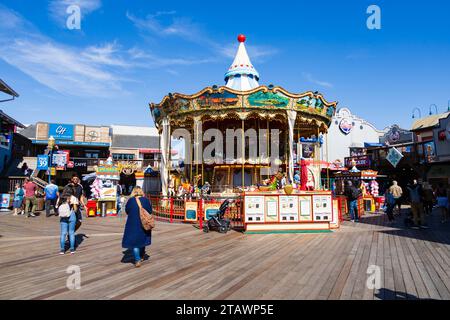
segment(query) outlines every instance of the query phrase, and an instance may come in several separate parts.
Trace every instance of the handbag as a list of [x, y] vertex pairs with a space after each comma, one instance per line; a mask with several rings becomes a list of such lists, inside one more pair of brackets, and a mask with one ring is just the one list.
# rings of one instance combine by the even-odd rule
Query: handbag
[[64, 203], [58, 207], [58, 213], [59, 217], [64, 218], [69, 218], [72, 213], [73, 212], [70, 207], [68, 203], [66, 202]]
[[141, 221], [142, 227], [143, 225], [144, 230], [149, 231], [151, 231], [155, 226], [155, 222], [153, 214], [151, 214], [144, 208], [143, 208], [139, 198], [137, 197], [135, 198], [139, 208], [139, 213]]

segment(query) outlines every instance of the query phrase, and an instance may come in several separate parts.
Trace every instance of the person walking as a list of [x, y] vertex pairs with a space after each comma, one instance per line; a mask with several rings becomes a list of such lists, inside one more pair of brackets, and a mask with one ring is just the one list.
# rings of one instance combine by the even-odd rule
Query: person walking
[[[28, 178], [25, 178], [25, 181], [23, 187], [25, 191], [25, 212], [27, 215], [27, 217], [36, 217], [35, 213], [37, 205], [37, 200], [36, 196], [37, 192], [37, 185]], [[30, 205], [30, 203], [32, 207], [31, 210], [31, 214], [29, 210]]]
[[359, 222], [358, 207], [358, 198], [359, 198], [361, 194], [361, 190], [353, 185], [352, 181], [348, 180], [345, 189], [344, 194], [347, 198], [348, 203], [348, 207], [351, 221], [354, 222]]
[[409, 190], [409, 194], [411, 203], [411, 209], [413, 217], [414, 225], [413, 229], [423, 228], [427, 228], [425, 224], [426, 223], [424, 210], [423, 209], [423, 204], [422, 200], [423, 198], [423, 190], [421, 186], [415, 178], [412, 183], [406, 188]]
[[441, 214], [441, 222], [444, 223], [447, 221], [448, 215], [448, 202], [447, 191], [444, 187], [442, 183], [440, 183], [436, 191], [437, 204], [440, 210]]
[[395, 206], [398, 206], [398, 214], [402, 213], [401, 212], [401, 207], [402, 201], [401, 203], [401, 198], [403, 194], [403, 190], [402, 189], [398, 184], [396, 180], [394, 180], [392, 185], [389, 189], [389, 193], [391, 193], [394, 198], [395, 202], [394, 208], [395, 210]]
[[432, 214], [433, 206], [435, 199], [433, 190], [429, 183], [424, 183], [423, 190], [423, 200], [424, 208], [426, 215], [430, 215]]
[[71, 204], [71, 198], [74, 196], [72, 188], [65, 188], [62, 193], [61, 197], [58, 197], [57, 204], [58, 212], [60, 216], [60, 253], [61, 255], [65, 254], [65, 247], [67, 235], [69, 238], [69, 245], [70, 253], [73, 254], [75, 253], [75, 233], [76, 221], [77, 223], [75, 208], [73, 204]]
[[16, 183], [15, 188], [14, 196], [13, 201], [13, 211], [14, 209], [13, 215], [16, 216], [19, 214], [23, 214], [22, 205], [23, 204], [24, 192], [23, 188], [21, 187], [19, 183]]
[[390, 222], [392, 223], [395, 219], [393, 212], [394, 208], [396, 204], [395, 198], [392, 193], [388, 189], [385, 194], [386, 213]]
[[71, 181], [64, 187], [64, 191], [66, 189], [70, 189], [71, 194], [78, 200], [78, 203], [71, 202], [71, 205], [73, 205], [77, 220], [77, 228], [75, 229], [78, 229], [81, 224], [82, 219], [81, 208], [82, 205], [84, 209], [87, 213], [87, 208], [84, 197], [84, 191], [83, 187], [80, 183], [80, 179], [79, 178], [75, 173], [72, 177]]
[[151, 231], [144, 231], [140, 217], [140, 205], [149, 213], [152, 214], [152, 207], [150, 201], [144, 197], [144, 191], [137, 185], [132, 191], [129, 199], [126, 204], [125, 211], [127, 215], [127, 219], [122, 240], [122, 247], [133, 251], [134, 257], [135, 267], [140, 267], [145, 257], [145, 247], [151, 245]]
[[56, 203], [59, 196], [58, 187], [52, 179], [50, 183], [44, 188], [45, 200], [45, 205], [46, 217], [48, 217], [52, 214], [50, 214], [51, 207], [53, 207], [54, 215], [57, 216], [57, 212]]

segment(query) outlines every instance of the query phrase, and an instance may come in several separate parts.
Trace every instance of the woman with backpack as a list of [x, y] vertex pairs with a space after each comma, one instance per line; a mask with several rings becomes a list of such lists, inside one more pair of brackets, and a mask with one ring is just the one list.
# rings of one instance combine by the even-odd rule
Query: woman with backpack
[[145, 247], [151, 245], [151, 231], [146, 231], [141, 220], [141, 212], [140, 208], [143, 208], [148, 214], [152, 215], [152, 207], [150, 202], [144, 195], [142, 188], [136, 186], [132, 191], [129, 199], [126, 204], [125, 211], [127, 215], [127, 219], [122, 242], [122, 247], [133, 251], [134, 257], [135, 267], [140, 267], [145, 257]]
[[77, 220], [76, 214], [77, 206], [73, 192], [72, 188], [64, 188], [62, 195], [58, 199], [57, 204], [58, 212], [60, 219], [60, 254], [63, 255], [65, 254], [65, 246], [67, 234], [69, 236], [70, 254], [75, 254], [75, 228]]

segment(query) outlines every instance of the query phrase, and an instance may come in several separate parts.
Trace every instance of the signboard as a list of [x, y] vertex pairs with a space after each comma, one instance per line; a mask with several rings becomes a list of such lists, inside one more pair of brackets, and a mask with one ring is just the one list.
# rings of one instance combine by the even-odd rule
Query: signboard
[[55, 167], [51, 167], [50, 170], [50, 174], [51, 176], [55, 176], [56, 174], [56, 168]]
[[196, 222], [198, 213], [197, 210], [198, 210], [198, 206], [197, 202], [186, 201], [185, 204], [185, 221], [191, 221]]
[[311, 202], [312, 198], [309, 196], [299, 196], [298, 198], [299, 202], [300, 214], [300, 221], [312, 221], [312, 206]]
[[435, 145], [434, 141], [429, 141], [431, 142], [424, 143], [424, 145], [423, 145], [425, 157], [427, 162], [434, 162], [436, 159]]
[[11, 195], [9, 194], [1, 194], [1, 199], [0, 208], [3, 209], [8, 209], [10, 207], [11, 203]]
[[396, 167], [403, 157], [402, 153], [399, 151], [394, 147], [390, 149], [386, 158], [394, 167]]
[[205, 215], [205, 220], [209, 220], [211, 218], [211, 214], [212, 215], [218, 214], [219, 210], [221, 204], [219, 203], [209, 203], [204, 205]]
[[87, 171], [88, 164], [86, 159], [74, 159], [73, 162], [73, 168], [77, 170], [86, 171]]
[[353, 125], [348, 119], [344, 118], [340, 121], [339, 126], [340, 131], [346, 135], [348, 135], [351, 131], [353, 127]]
[[332, 199], [331, 195], [313, 195], [313, 220], [316, 221], [331, 221], [332, 219]]
[[266, 212], [265, 221], [268, 222], [277, 222], [278, 220], [278, 210], [279, 208], [278, 197], [274, 196], [265, 196], [265, 208]]
[[49, 126], [48, 137], [53, 136], [53, 138], [61, 140], [73, 140], [74, 138], [74, 125], [62, 124], [57, 124], [49, 124]]
[[356, 167], [361, 168], [370, 168], [371, 164], [371, 157], [367, 155], [364, 156], [348, 157], [347, 157], [343, 160], [345, 160], [345, 165], [348, 169], [349, 168], [353, 167], [352, 162], [354, 159], [356, 162]]
[[70, 169], [74, 168], [74, 162], [72, 161], [68, 161], [67, 164], [67, 168], [71, 168]]
[[265, 201], [264, 196], [246, 196], [245, 199], [245, 218], [246, 222], [264, 222], [264, 216], [265, 212], [264, 203]]
[[37, 158], [37, 170], [48, 170], [49, 165], [48, 160], [49, 160], [49, 156], [44, 154], [45, 155], [38, 155]]
[[110, 166], [106, 165], [107, 166], [98, 166], [96, 170], [96, 173], [99, 178], [99, 179], [103, 179], [120, 180], [120, 172], [118, 167], [109, 165]]
[[112, 186], [108, 187], [103, 186], [100, 190], [100, 195], [99, 199], [102, 200], [113, 200], [115, 201], [117, 197], [117, 193], [116, 186]]
[[280, 222], [297, 222], [298, 220], [298, 205], [299, 205], [297, 196], [280, 196], [279, 199], [280, 203], [279, 204], [280, 210], [279, 208], [280, 216]]

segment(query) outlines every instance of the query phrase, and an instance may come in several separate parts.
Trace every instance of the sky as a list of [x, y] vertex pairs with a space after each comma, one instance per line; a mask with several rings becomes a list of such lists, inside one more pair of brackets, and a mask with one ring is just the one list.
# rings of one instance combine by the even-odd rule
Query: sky
[[[0, 77], [21, 95], [16, 100], [0, 104], [2, 110], [24, 124], [31, 124], [39, 121], [99, 125], [123, 125], [154, 126], [147, 103], [158, 102], [170, 92], [193, 94], [207, 86], [224, 84], [224, 74], [232, 62], [238, 46], [237, 34], [246, 34], [246, 45], [251, 61], [260, 74], [260, 84], [281, 86], [291, 92], [320, 91], [327, 101], [338, 101], [338, 107], [348, 107], [355, 114], [371, 122], [380, 130], [395, 123], [406, 129], [411, 128], [413, 108], [419, 108], [423, 117], [436, 110], [430, 104], [436, 104], [439, 113], [446, 111], [450, 95], [450, 2], [445, 0], [409, 1], [396, 0], [288, 1], [266, 2], [246, 1], [92, 0], [0, 0]], [[372, 30], [367, 27], [368, 7], [374, 4], [381, 8], [381, 30]], [[81, 13], [80, 29], [69, 29], [66, 22], [70, 15], [66, 10], [72, 4], [78, 5]], [[0, 100], [8, 97], [1, 94]]]

